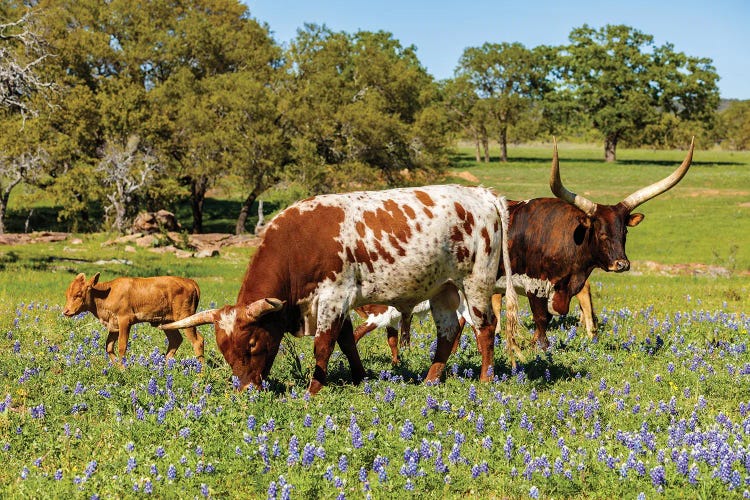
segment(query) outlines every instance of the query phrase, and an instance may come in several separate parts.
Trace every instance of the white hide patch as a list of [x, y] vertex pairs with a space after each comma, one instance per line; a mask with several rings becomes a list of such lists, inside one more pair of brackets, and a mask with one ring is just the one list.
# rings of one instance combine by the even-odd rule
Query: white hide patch
[[[530, 293], [538, 297], [547, 299], [547, 307], [549, 314], [558, 315], [560, 314], [553, 309], [553, 300], [555, 293], [554, 284], [548, 280], [533, 278], [525, 274], [512, 274], [512, 282], [517, 292], [526, 294]], [[504, 277], [496, 281], [496, 290], [504, 294], [506, 289], [506, 281]]]
[[[483, 294], [491, 292], [500, 254], [500, 241], [502, 233], [499, 228], [498, 213], [507, 213], [496, 194], [484, 188], [444, 185], [320, 196], [292, 205], [301, 212], [325, 206], [342, 208], [344, 216], [337, 239], [342, 248], [338, 255], [344, 264], [341, 271], [319, 283], [310, 295], [298, 301], [304, 321], [305, 335], [318, 335], [328, 330], [349, 309], [367, 304], [415, 304], [431, 297], [448, 281], [456, 282], [458, 289], [465, 289], [476, 303], [484, 302]], [[472, 214], [471, 226], [459, 213]], [[371, 224], [375, 217], [381, 218], [382, 223]], [[355, 254], [360, 260], [352, 263]], [[370, 257], [362, 260], [363, 254]]]
[[223, 330], [229, 337], [232, 334], [236, 320], [237, 314], [237, 310], [233, 308], [228, 312], [222, 312], [219, 320], [217, 325], [219, 329]]

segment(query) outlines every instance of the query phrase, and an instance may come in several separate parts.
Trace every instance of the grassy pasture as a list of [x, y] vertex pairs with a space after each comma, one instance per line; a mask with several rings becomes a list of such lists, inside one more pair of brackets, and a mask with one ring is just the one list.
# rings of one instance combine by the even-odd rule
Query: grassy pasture
[[[575, 315], [554, 321], [549, 352], [536, 352], [524, 336], [527, 363], [515, 372], [510, 369], [498, 338], [494, 383], [480, 384], [476, 377], [481, 361], [471, 336], [465, 331], [459, 352], [450, 359], [445, 383], [429, 387], [421, 383], [434, 349], [434, 325], [415, 321], [411, 348], [404, 350], [402, 365], [392, 368], [383, 332], [374, 332], [360, 342], [360, 354], [373, 377], [361, 386], [351, 386], [348, 365], [338, 349], [331, 362], [330, 384], [315, 399], [304, 396], [313, 364], [312, 339], [286, 339], [272, 371], [267, 390], [237, 394], [209, 327], [200, 329], [206, 337], [206, 367], [197, 366], [188, 343], [182, 345], [174, 362], [164, 361], [165, 335], [148, 325], [138, 325], [131, 336], [127, 370], [111, 367], [104, 352], [105, 331], [90, 315], [68, 319], [61, 315], [65, 287], [77, 272], [102, 272], [102, 281], [121, 275], [173, 274], [194, 277], [201, 286], [203, 309], [234, 301], [252, 249], [227, 249], [214, 259], [184, 260], [138, 248], [134, 253], [102, 244], [107, 235], [82, 235], [84, 244], [54, 243], [0, 248], [0, 460], [0, 498], [184, 497], [245, 498], [423, 498], [428, 496], [502, 498], [637, 498], [739, 498], [750, 489], [750, 279], [749, 228], [750, 155], [698, 151], [694, 167], [678, 187], [641, 207], [647, 218], [629, 233], [628, 255], [635, 263], [631, 273], [617, 275], [596, 271], [592, 276], [594, 305], [601, 322], [597, 343], [578, 332]], [[614, 203], [639, 187], [664, 177], [682, 160], [682, 152], [618, 151], [619, 167], [600, 163], [600, 150], [560, 145], [562, 181], [597, 201]], [[512, 199], [546, 196], [550, 148], [512, 148], [510, 164], [477, 165], [464, 158], [451, 174], [467, 171]], [[720, 264], [730, 276], [686, 273], [666, 275], [639, 262]], [[524, 299], [521, 318], [527, 330], [533, 327]]]

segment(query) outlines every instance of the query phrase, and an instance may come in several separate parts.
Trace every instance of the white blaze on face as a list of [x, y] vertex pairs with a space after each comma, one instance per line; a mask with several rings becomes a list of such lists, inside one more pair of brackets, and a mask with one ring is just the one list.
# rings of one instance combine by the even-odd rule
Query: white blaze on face
[[230, 337], [233, 331], [237, 315], [237, 309], [233, 308], [228, 312], [222, 312], [219, 319], [218, 324], [218, 328], [224, 331]]

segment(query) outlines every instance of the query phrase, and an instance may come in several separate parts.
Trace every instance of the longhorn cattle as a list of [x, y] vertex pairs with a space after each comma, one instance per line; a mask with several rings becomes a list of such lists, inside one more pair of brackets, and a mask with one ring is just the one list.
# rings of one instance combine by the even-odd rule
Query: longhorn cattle
[[[70, 284], [66, 292], [66, 303], [63, 311], [64, 315], [70, 317], [83, 312], [91, 312], [108, 330], [106, 350], [112, 362], [121, 364], [126, 352], [130, 329], [133, 324], [145, 322], [155, 326], [175, 321], [195, 314], [199, 302], [200, 292], [197, 283], [190, 279], [171, 276], [140, 278], [120, 277], [111, 281], [99, 283], [100, 273], [96, 273], [88, 282], [84, 274], [80, 272]], [[192, 344], [196, 356], [202, 363], [204, 354], [204, 340], [194, 327], [187, 327], [185, 333]], [[178, 329], [164, 328], [168, 341], [166, 357], [171, 359], [182, 342], [182, 337]], [[118, 358], [115, 354], [114, 344], [118, 342]]]
[[[595, 322], [588, 278], [595, 268], [616, 272], [625, 272], [631, 267], [625, 252], [627, 227], [634, 227], [644, 219], [645, 215], [631, 212], [638, 206], [670, 189], [680, 181], [691, 165], [694, 146], [692, 141], [684, 162], [670, 175], [657, 182], [638, 190], [615, 205], [598, 204], [567, 190], [560, 180], [557, 145], [554, 146], [550, 183], [551, 189], [556, 198], [539, 198], [523, 201], [508, 201], [510, 221], [509, 236], [509, 251], [515, 291], [527, 295], [535, 325], [533, 340], [546, 349], [549, 343], [545, 332], [553, 315], [564, 315], [568, 313], [572, 296], [578, 297], [581, 308], [581, 319], [590, 337], [595, 336]], [[388, 318], [389, 323], [375, 324], [375, 315], [358, 328], [357, 340], [379, 326], [389, 326], [388, 339], [394, 363], [398, 362], [398, 349], [395, 342], [398, 311], [380, 311], [382, 318]], [[501, 262], [496, 289], [500, 293], [505, 293], [508, 287]], [[520, 354], [520, 350], [513, 339], [507, 339], [509, 351]], [[493, 297], [494, 316], [499, 318], [500, 297]], [[408, 340], [408, 323], [402, 325], [402, 346], [405, 335]]]
[[[240, 383], [240, 390], [267, 378], [284, 333], [315, 336], [314, 349], [316, 364], [308, 392], [315, 395], [326, 382], [328, 361], [336, 342], [348, 359], [355, 384], [366, 376], [354, 340], [349, 310], [365, 304], [387, 304], [408, 315], [418, 303], [429, 298], [438, 334], [438, 346], [426, 379], [431, 382], [440, 378], [451, 349], [458, 324], [455, 311], [459, 305], [459, 291], [464, 295], [483, 350], [481, 380], [488, 380], [492, 362], [494, 331], [491, 302], [500, 260], [510, 269], [507, 251], [507, 210], [504, 199], [484, 188], [449, 185], [317, 196], [294, 204], [273, 219], [244, 277], [236, 304], [206, 311], [161, 328], [178, 328], [213, 323], [219, 348]], [[517, 326], [515, 294], [511, 293], [506, 335], [512, 336]]]
[[[566, 189], [560, 180], [558, 151], [555, 143], [549, 186], [556, 198], [540, 198], [519, 202], [509, 202], [510, 220], [510, 257], [513, 274], [512, 280], [517, 289], [524, 289], [529, 301], [535, 325], [533, 340], [546, 349], [549, 343], [545, 333], [552, 315], [567, 314], [571, 298], [580, 293], [592, 271], [597, 268], [610, 272], [624, 272], [629, 270], [630, 264], [625, 252], [627, 228], [637, 226], [644, 218], [644, 214], [632, 212], [640, 205], [674, 187], [684, 176], [691, 165], [694, 145], [692, 141], [686, 157], [680, 166], [664, 179], [636, 191], [615, 205], [598, 204]], [[498, 280], [498, 285], [501, 290], [506, 280]], [[503, 264], [501, 264], [499, 277], [503, 275]]]

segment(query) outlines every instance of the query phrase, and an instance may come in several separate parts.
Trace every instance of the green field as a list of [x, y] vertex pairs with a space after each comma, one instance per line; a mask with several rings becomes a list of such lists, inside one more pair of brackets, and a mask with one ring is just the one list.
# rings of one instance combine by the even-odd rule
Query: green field
[[[528, 363], [512, 372], [499, 342], [492, 384], [478, 382], [480, 358], [471, 335], [464, 331], [460, 351], [449, 360], [445, 382], [433, 387], [422, 384], [436, 339], [431, 321], [413, 322], [412, 347], [402, 353], [402, 364], [392, 368], [383, 332], [374, 332], [360, 342], [360, 355], [373, 377], [357, 387], [351, 384], [348, 365], [338, 349], [331, 360], [330, 384], [312, 399], [304, 394], [314, 364], [311, 339], [286, 339], [272, 371], [267, 390], [235, 393], [229, 369], [215, 345], [212, 329], [206, 327], [206, 367], [198, 366], [186, 341], [172, 362], [164, 361], [165, 335], [148, 325], [138, 325], [131, 336], [126, 370], [109, 365], [104, 349], [105, 331], [90, 314], [69, 319], [61, 316], [65, 288], [75, 274], [101, 272], [103, 281], [119, 276], [172, 274], [193, 277], [202, 288], [201, 309], [233, 302], [253, 249], [231, 247], [212, 259], [180, 259], [141, 248], [127, 253], [122, 246], [101, 246], [109, 235], [81, 235], [82, 245], [65, 242], [0, 247], [0, 460], [0, 498], [185, 497], [244, 498], [423, 498], [439, 495], [449, 498], [637, 498], [740, 498], [750, 490], [750, 248], [750, 153], [696, 152], [693, 168], [676, 188], [638, 208], [647, 218], [629, 233], [627, 251], [634, 264], [630, 273], [614, 275], [595, 270], [591, 279], [595, 310], [600, 318], [599, 341], [589, 341], [576, 325], [576, 314], [554, 321], [547, 353], [535, 351], [524, 331], [522, 342]], [[598, 202], [615, 203], [638, 188], [668, 175], [682, 160], [684, 151], [618, 150], [619, 164], [605, 166], [598, 149], [560, 144], [561, 174], [567, 186]], [[548, 195], [550, 146], [511, 148], [509, 164], [477, 165], [463, 154], [445, 182], [465, 182], [465, 171], [514, 200]], [[525, 300], [521, 300], [524, 329], [533, 328]]]

